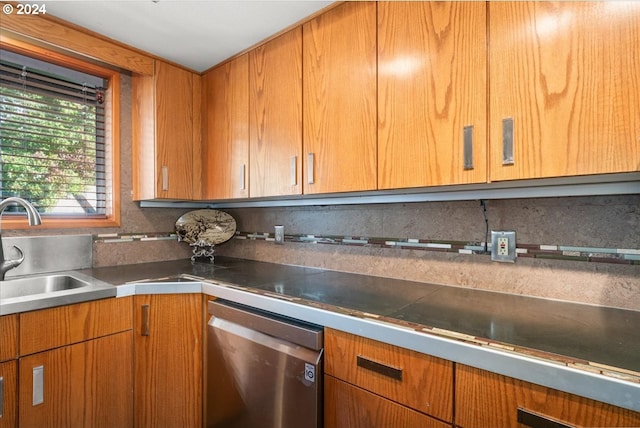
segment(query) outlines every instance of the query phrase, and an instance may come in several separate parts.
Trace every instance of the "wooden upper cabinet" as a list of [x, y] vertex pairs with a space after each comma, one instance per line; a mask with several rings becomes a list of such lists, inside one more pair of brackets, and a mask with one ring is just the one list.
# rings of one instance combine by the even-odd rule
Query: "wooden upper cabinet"
[[376, 189], [377, 148], [376, 123], [376, 4], [372, 2], [346, 2], [304, 24], [303, 29], [303, 91], [304, 193], [309, 194], [332, 192], [357, 191]]
[[[490, 125], [491, 133], [490, 180], [504, 180], [634, 171], [640, 170], [640, 54], [640, 2], [489, 2], [490, 28]], [[503, 154], [503, 126], [509, 132], [511, 118], [513, 129], [513, 158]]]
[[134, 75], [132, 79], [133, 93], [133, 200], [156, 199], [198, 199], [200, 195], [194, 189], [199, 189], [200, 130], [200, 106], [201, 98], [200, 77], [190, 71], [156, 60], [154, 76]]
[[245, 198], [249, 196], [248, 168], [249, 158], [249, 78], [248, 53], [207, 72], [203, 78], [203, 105], [205, 110], [204, 123], [203, 167], [204, 199], [212, 199]]
[[[486, 156], [487, 145], [486, 124], [487, 99], [486, 94], [486, 2], [379, 2], [378, 7], [378, 187], [384, 189], [487, 182]], [[465, 157], [465, 134], [467, 138], [467, 151]]]
[[250, 145], [250, 197], [261, 197], [302, 194], [302, 28], [298, 27], [251, 51], [249, 57]]

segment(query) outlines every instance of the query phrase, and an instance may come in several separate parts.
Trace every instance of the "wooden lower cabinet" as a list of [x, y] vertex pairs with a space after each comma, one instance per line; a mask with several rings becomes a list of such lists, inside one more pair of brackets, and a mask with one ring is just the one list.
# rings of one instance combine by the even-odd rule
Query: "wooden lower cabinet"
[[[132, 427], [133, 418], [132, 375], [131, 357], [132, 353], [132, 331], [128, 331], [31, 355], [19, 359], [19, 428], [67, 427], [71, 428], [122, 427]], [[39, 384], [41, 388], [34, 394], [34, 386]], [[42, 382], [34, 381], [34, 376], [41, 379]]]
[[325, 428], [444, 428], [452, 426], [355, 386], [328, 375], [325, 378], [325, 402], [324, 406]]
[[203, 370], [204, 306], [201, 294], [187, 294], [139, 295], [134, 297], [134, 328], [135, 334], [134, 345], [135, 427], [179, 428], [202, 427], [203, 399]]
[[453, 362], [445, 360], [388, 344], [332, 329], [325, 329], [325, 372], [335, 377], [430, 416], [449, 422], [453, 420]]
[[[456, 409], [455, 424], [462, 428], [491, 428], [560, 427], [564, 426], [595, 427], [640, 427], [640, 414], [629, 410], [519, 380], [478, 369], [458, 364], [456, 368], [455, 390], [456, 394]], [[519, 412], [530, 422], [520, 423], [518, 417]]]
[[15, 428], [17, 424], [17, 360], [10, 360], [0, 364], [0, 428]]

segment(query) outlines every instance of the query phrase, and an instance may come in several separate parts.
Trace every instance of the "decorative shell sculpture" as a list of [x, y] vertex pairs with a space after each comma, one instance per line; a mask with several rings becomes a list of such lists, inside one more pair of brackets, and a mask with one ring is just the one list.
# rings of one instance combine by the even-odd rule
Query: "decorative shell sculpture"
[[210, 209], [202, 209], [189, 212], [180, 217], [176, 222], [176, 230], [178, 237], [178, 241], [183, 241], [188, 243], [193, 249], [192, 261], [200, 257], [208, 257], [213, 263], [214, 259], [214, 246], [226, 242], [234, 236], [236, 229], [236, 223], [233, 217], [226, 212]]

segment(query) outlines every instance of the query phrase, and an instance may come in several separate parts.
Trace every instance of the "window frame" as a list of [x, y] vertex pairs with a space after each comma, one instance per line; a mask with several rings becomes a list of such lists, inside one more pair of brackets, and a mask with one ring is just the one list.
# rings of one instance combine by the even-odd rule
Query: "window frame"
[[[107, 186], [106, 214], [104, 218], [96, 218], [67, 215], [43, 216], [41, 229], [120, 227], [120, 81], [120, 71], [91, 62], [87, 59], [75, 57], [19, 40], [2, 37], [0, 41], [0, 46], [4, 49], [20, 54], [33, 57], [44, 61], [96, 75], [108, 81], [108, 86], [105, 92], [105, 146], [107, 150], [104, 157], [108, 160], [107, 182], [112, 184]], [[1, 228], [6, 229], [25, 229], [30, 227], [25, 216], [2, 216]]]

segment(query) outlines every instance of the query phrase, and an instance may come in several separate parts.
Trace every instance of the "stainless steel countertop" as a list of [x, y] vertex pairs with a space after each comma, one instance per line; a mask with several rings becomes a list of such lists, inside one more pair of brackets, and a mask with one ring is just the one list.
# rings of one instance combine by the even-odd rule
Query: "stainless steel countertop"
[[[192, 263], [188, 260], [90, 269], [79, 271], [97, 279], [117, 285], [133, 282], [150, 282], [162, 278], [173, 286], [172, 290], [179, 292], [181, 284], [175, 279], [183, 275], [199, 278], [212, 285], [203, 290], [222, 298], [241, 299], [241, 303], [256, 304], [267, 310], [286, 311], [285, 315], [314, 318], [306, 320], [336, 328], [350, 326], [344, 330], [475, 366], [640, 411], [640, 386], [637, 375], [640, 371], [640, 312], [434, 284], [400, 280], [221, 257], [216, 257], [216, 264]], [[619, 398], [598, 383], [602, 378], [611, 379], [612, 387], [626, 386]], [[588, 375], [588, 382], [577, 388], [574, 375]], [[443, 340], [426, 345], [415, 341], [421, 338], [432, 339], [434, 335]], [[558, 367], [572, 376], [554, 379]], [[529, 363], [541, 361], [539, 377]], [[520, 361], [524, 356], [528, 364], [511, 366], [511, 362]], [[519, 374], [525, 366], [530, 373]], [[337, 314], [342, 317], [328, 317], [327, 313]], [[456, 347], [456, 343], [465, 342], [465, 347]], [[475, 353], [479, 348], [488, 351], [480, 354]], [[415, 333], [405, 337], [403, 331]]]

